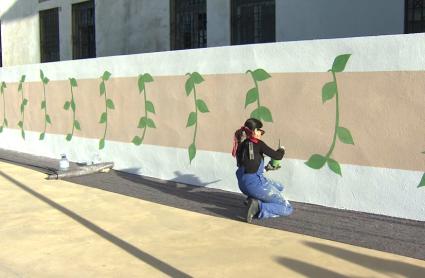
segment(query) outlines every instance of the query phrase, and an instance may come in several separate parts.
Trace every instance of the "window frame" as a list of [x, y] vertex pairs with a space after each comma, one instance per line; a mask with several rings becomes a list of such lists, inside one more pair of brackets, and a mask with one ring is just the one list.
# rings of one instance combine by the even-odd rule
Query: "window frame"
[[[79, 59], [96, 58], [96, 17], [95, 4], [94, 0], [89, 0], [72, 4], [71, 8], [72, 40], [72, 59], [75, 60]], [[86, 13], [87, 18], [85, 18], [87, 22], [85, 26], [81, 19], [83, 14], [81, 12], [83, 11], [88, 13], [91, 8], [93, 11], [92, 17], [92, 22], [89, 22], [88, 16]], [[87, 33], [85, 33], [86, 37], [81, 36], [82, 28], [87, 28]], [[84, 39], [86, 39], [88, 43], [84, 43]]]
[[[188, 49], [203, 48], [207, 47], [207, 0], [170, 0], [170, 49], [175, 50]], [[179, 24], [180, 20], [184, 20], [185, 15], [189, 15], [189, 20], [191, 29], [190, 38], [190, 45], [186, 45], [187, 41], [183, 38], [187, 34], [184, 29], [183, 24]], [[184, 6], [183, 1], [191, 2], [188, 6], [192, 8], [198, 6], [198, 9], [188, 9], [184, 12], [181, 6]], [[180, 2], [180, 7], [175, 3]], [[181, 14], [181, 18], [179, 18], [179, 13]]]
[[[230, 11], [230, 41], [231, 45], [239, 45], [261, 43], [276, 42], [276, 0], [231, 0]], [[247, 19], [237, 19], [237, 11], [238, 7], [244, 7], [252, 6], [258, 10], [262, 6], [266, 6], [270, 5], [273, 7], [271, 15], [266, 15], [259, 19], [260, 25], [256, 27], [254, 22], [254, 24], [252, 32], [261, 32], [261, 36], [258, 40], [254, 37], [252, 41], [248, 41], [250, 38], [239, 38], [243, 32], [240, 31], [239, 28], [244, 28], [238, 26], [238, 24], [243, 25], [243, 21]], [[268, 40], [266, 33], [262, 28], [269, 28], [273, 29], [267, 34], [272, 38]], [[260, 21], [268, 18], [268, 16], [272, 17], [272, 23], [267, 26], [267, 21]], [[255, 17], [255, 15], [252, 16]]]
[[[60, 50], [59, 17], [59, 7], [57, 7], [39, 11], [39, 24], [40, 46], [40, 62], [42, 63], [60, 61]], [[49, 26], [50, 27], [45, 30], [45, 26]], [[51, 25], [52, 23], [56, 23], [55, 26]], [[52, 55], [53, 51], [56, 55]]]

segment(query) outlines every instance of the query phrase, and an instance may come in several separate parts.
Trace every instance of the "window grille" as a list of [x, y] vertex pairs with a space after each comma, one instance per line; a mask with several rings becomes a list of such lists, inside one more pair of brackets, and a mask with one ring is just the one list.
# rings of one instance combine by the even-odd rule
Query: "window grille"
[[231, 45], [245, 44], [258, 43], [275, 42], [275, 0], [232, 0], [231, 5]]
[[92, 0], [72, 5], [72, 30], [73, 52], [73, 59], [78, 59], [91, 58], [96, 57], [95, 27], [95, 14], [94, 1]]
[[171, 49], [175, 50], [180, 49], [201, 48], [207, 46], [207, 35], [206, 24], [207, 20], [206, 11], [206, 0], [170, 0], [171, 14]]
[[58, 7], [53, 9], [45, 10], [39, 12], [40, 36], [40, 60], [42, 63], [47, 62], [60, 61], [59, 34], [59, 24]]
[[425, 32], [425, 9], [424, 11], [425, 5], [424, 0], [406, 0], [405, 3], [405, 33], [416, 33]]

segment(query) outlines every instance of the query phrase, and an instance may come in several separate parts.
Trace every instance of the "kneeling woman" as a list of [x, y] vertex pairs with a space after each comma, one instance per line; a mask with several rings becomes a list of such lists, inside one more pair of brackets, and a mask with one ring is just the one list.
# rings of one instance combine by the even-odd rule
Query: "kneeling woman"
[[281, 160], [285, 152], [283, 146], [277, 150], [273, 150], [260, 140], [264, 133], [261, 129], [263, 125], [259, 120], [252, 118], [246, 121], [243, 127], [235, 132], [235, 144], [232, 155], [236, 156], [238, 169], [236, 173], [240, 190], [248, 197], [248, 210], [246, 220], [250, 224], [254, 216], [260, 219], [265, 218], [290, 215], [293, 209], [289, 202], [283, 197], [282, 192], [284, 188], [283, 185], [265, 178], [263, 174], [264, 170], [264, 154], [275, 160]]

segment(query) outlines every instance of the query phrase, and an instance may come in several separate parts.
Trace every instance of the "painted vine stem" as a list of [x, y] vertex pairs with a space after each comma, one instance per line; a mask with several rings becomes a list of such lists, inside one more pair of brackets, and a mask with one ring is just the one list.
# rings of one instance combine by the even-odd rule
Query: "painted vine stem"
[[25, 108], [28, 104], [28, 99], [24, 98], [23, 84], [25, 81], [25, 75], [22, 75], [20, 81], [19, 80], [18, 92], [22, 93], [21, 94], [21, 106], [20, 104], [21, 119], [18, 123], [19, 128], [20, 126], [21, 131], [21, 135], [24, 140], [25, 140], [24, 122], [25, 118]]
[[39, 139], [40, 140], [44, 140], [47, 126], [47, 124], [50, 124], [51, 126], [51, 119], [47, 112], [47, 106], [46, 93], [45, 86], [49, 83], [49, 79], [45, 76], [42, 70], [40, 70], [40, 78], [43, 84], [43, 99], [41, 103], [41, 110], [44, 110], [44, 129], [42, 133], [40, 134]]
[[0, 133], [3, 132], [3, 129], [8, 126], [8, 122], [6, 116], [6, 106], [5, 102], [4, 89], [7, 88], [6, 83], [2, 81], [0, 89], [3, 101], [3, 121], [1, 126], [0, 127]]
[[319, 169], [323, 167], [326, 162], [331, 171], [341, 176], [342, 176], [341, 168], [339, 163], [335, 160], [331, 158], [332, 153], [335, 147], [337, 136], [341, 142], [345, 144], [350, 144], [354, 145], [354, 141], [350, 132], [347, 128], [340, 126], [339, 103], [339, 97], [338, 86], [337, 82], [336, 73], [344, 71], [346, 65], [351, 55], [352, 54], [344, 54], [336, 57], [333, 63], [332, 68], [327, 72], [331, 72], [333, 77], [333, 81], [325, 84], [322, 89], [322, 99], [323, 103], [332, 99], [335, 97], [336, 103], [336, 113], [335, 128], [332, 143], [326, 155], [314, 154], [304, 163], [308, 166], [314, 169]]
[[148, 117], [148, 112], [155, 114], [155, 109], [153, 104], [151, 101], [147, 100], [146, 85], [145, 83], [153, 82], [154, 81], [151, 75], [147, 73], [138, 76], [138, 82], [139, 94], [142, 94], [143, 91], [144, 103], [145, 113], [143, 117], [141, 117], [138, 124], [138, 128], [143, 129], [142, 135], [140, 136], [135, 136], [131, 142], [138, 146], [142, 144], [145, 136], [146, 134], [147, 128], [156, 128], [156, 126], [154, 122], [151, 118]]
[[197, 99], [196, 86], [204, 81], [203, 77], [197, 72], [192, 72], [194, 73], [189, 73], [185, 74], [190, 77], [186, 80], [185, 87], [186, 95], [189, 96], [193, 90], [194, 103], [195, 105], [195, 111], [190, 113], [188, 117], [186, 127], [190, 127], [195, 125], [194, 133], [192, 142], [188, 148], [190, 164], [196, 155], [196, 138], [198, 126], [198, 112], [205, 113], [209, 112], [208, 108], [206, 104], [202, 99]]
[[257, 104], [257, 108], [251, 112], [250, 117], [267, 122], [273, 122], [272, 115], [270, 111], [267, 107], [261, 105], [260, 101], [260, 97], [258, 83], [267, 79], [271, 78], [270, 74], [268, 74], [265, 70], [261, 69], [257, 69], [253, 71], [249, 69], [246, 73], [250, 73], [252, 78], [254, 82], [254, 87], [249, 90], [246, 94], [245, 103], [245, 109], [250, 104], [256, 102]]
[[81, 131], [81, 127], [79, 121], [76, 120], [75, 111], [76, 113], [76, 106], [74, 98], [73, 89], [74, 88], [78, 86], [77, 82], [75, 78], [69, 78], [70, 84], [70, 89], [71, 99], [65, 102], [64, 106], [63, 108], [68, 111], [70, 107], [72, 111], [72, 128], [71, 132], [66, 135], [66, 139], [67, 141], [71, 141], [73, 136], [75, 128], [76, 129]]
[[[418, 186], [418, 188], [423, 187], [425, 187], [425, 173], [424, 173]], [[424, 152], [421, 153], [424, 154], [425, 154], [425, 150]]]
[[105, 103], [105, 112], [102, 113], [100, 119], [99, 123], [104, 124], [105, 124], [105, 127], [103, 136], [99, 141], [99, 149], [103, 149], [105, 146], [105, 140], [107, 132], [108, 124], [108, 110], [111, 109], [111, 110], [116, 109], [112, 100], [107, 98], [107, 95], [105, 82], [110, 78], [111, 74], [107, 71], [105, 71], [101, 77], [101, 82], [99, 88], [100, 92], [100, 96], [104, 95]]

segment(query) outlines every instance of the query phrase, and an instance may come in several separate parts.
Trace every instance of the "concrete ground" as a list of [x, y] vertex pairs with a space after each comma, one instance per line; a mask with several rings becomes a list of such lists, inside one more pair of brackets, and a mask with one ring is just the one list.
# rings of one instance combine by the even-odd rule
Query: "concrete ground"
[[46, 174], [0, 161], [0, 277], [217, 277], [424, 277], [425, 261], [298, 234], [170, 207], [110, 192], [59, 180], [51, 181], [45, 180]]

